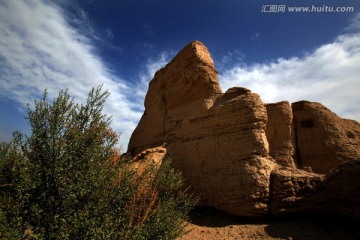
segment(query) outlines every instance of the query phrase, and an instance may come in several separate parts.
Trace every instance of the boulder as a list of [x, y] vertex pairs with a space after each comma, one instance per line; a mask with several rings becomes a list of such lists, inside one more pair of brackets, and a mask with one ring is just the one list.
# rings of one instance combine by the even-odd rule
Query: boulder
[[331, 203], [330, 206], [331, 211], [343, 216], [357, 217], [358, 219], [360, 216], [360, 161], [348, 161], [341, 164], [332, 170], [326, 177], [324, 183], [326, 188], [327, 198]]
[[326, 176], [322, 174], [310, 173], [300, 169], [292, 169], [280, 167], [274, 170], [271, 175], [271, 211], [274, 216], [294, 214], [302, 214], [312, 212], [324, 212], [329, 210], [326, 207], [325, 202], [329, 203], [325, 197], [323, 183]]
[[158, 147], [147, 149], [138, 154], [132, 158], [130, 162], [135, 167], [133, 168], [138, 168], [147, 166], [148, 164], [152, 164], [156, 166], [160, 166], [163, 160], [166, 155], [167, 149], [161, 146], [159, 147]]
[[325, 214], [338, 215], [344, 217], [360, 218], [360, 161], [347, 161], [332, 169], [330, 173], [326, 175], [322, 174], [311, 173], [298, 169], [276, 168], [271, 175], [271, 210], [273, 216], [295, 214]]

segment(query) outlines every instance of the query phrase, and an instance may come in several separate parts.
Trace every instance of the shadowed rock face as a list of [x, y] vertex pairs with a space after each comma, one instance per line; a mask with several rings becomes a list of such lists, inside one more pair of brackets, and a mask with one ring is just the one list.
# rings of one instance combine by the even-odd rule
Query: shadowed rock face
[[[326, 187], [324, 175], [317, 173], [327, 173], [341, 162], [359, 158], [359, 124], [353, 121], [341, 119], [317, 103], [295, 103], [291, 106], [288, 102], [264, 105], [259, 96], [246, 88], [234, 87], [222, 93], [210, 54], [202, 43], [195, 41], [186, 46], [170, 63], [156, 73], [149, 86], [145, 101], [145, 111], [130, 140], [128, 152], [134, 155], [141, 153], [146, 155], [146, 150], [162, 146], [167, 157], [172, 158], [174, 167], [180, 169], [194, 192], [201, 197], [201, 203], [239, 216], [266, 216], [270, 214], [277, 215], [307, 210], [322, 212], [321, 204], [314, 210], [312, 203], [322, 201]], [[332, 138], [346, 135], [349, 141], [336, 140]], [[316, 173], [307, 172], [296, 168], [303, 167], [308, 170], [313, 169]], [[317, 147], [312, 147], [315, 141]], [[321, 108], [320, 114], [316, 112]], [[320, 153], [314, 151], [318, 148]], [[304, 196], [316, 196], [311, 198]]]
[[298, 162], [300, 166], [310, 166], [314, 172], [323, 173], [327, 173], [335, 166], [347, 161], [355, 160], [359, 160], [360, 152], [360, 124], [355, 121], [341, 118], [319, 103], [313, 102], [301, 101], [292, 104], [292, 107], [294, 115], [294, 122], [296, 130], [296, 136], [298, 156]]

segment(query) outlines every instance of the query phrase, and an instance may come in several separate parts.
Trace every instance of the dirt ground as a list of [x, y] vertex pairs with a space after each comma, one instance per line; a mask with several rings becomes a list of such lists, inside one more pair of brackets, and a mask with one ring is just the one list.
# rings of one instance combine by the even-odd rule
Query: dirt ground
[[320, 239], [329, 240], [351, 240], [360, 239], [360, 219], [347, 219], [336, 217], [318, 217], [300, 216], [284, 219], [273, 219], [259, 220], [247, 219], [231, 216], [210, 208], [196, 208], [191, 214], [191, 222], [186, 228], [191, 232], [176, 240], [218, 240], [253, 239], [267, 239], [310, 240]]

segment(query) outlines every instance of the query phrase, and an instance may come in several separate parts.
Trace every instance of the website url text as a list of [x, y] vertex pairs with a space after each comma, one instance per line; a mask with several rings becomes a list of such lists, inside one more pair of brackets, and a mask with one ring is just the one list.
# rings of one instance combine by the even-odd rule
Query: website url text
[[345, 13], [354, 12], [354, 7], [349, 6], [345, 7], [345, 6], [340, 7], [342, 6], [337, 7], [324, 5], [320, 6], [314, 6], [316, 5], [308, 6], [296, 6], [276, 5], [263, 5], [261, 11], [263, 13], [283, 13], [287, 12], [300, 13]]

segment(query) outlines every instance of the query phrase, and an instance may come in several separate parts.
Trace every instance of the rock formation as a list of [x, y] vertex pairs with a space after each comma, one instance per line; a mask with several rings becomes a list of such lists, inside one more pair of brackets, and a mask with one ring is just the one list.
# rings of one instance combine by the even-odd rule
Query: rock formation
[[144, 169], [149, 165], [157, 166], [161, 166], [162, 160], [163, 160], [165, 156], [167, 151], [165, 147], [160, 146], [153, 148], [147, 149], [138, 154], [134, 157], [133, 157], [131, 162], [132, 166], [136, 169]]
[[310, 166], [314, 172], [327, 173], [335, 166], [339, 165], [340, 163], [352, 160], [360, 160], [360, 124], [356, 121], [340, 118], [320, 103], [301, 101], [292, 104], [294, 116], [294, 122], [296, 130], [296, 135], [298, 158], [298, 162], [300, 166]]
[[[359, 160], [360, 134], [360, 126], [357, 122], [341, 119], [318, 103], [299, 102], [291, 105], [287, 102], [265, 105], [258, 95], [245, 88], [235, 87], [222, 93], [212, 58], [204, 45], [197, 41], [186, 46], [171, 62], [157, 72], [149, 84], [149, 88], [145, 100], [145, 111], [130, 140], [128, 152], [137, 157], [146, 155], [148, 149], [162, 146], [160, 157], [166, 156], [172, 159], [174, 167], [180, 169], [194, 192], [201, 197], [201, 204], [208, 205], [233, 214], [244, 216], [264, 216], [301, 211], [305, 209], [315, 211], [312, 203], [321, 200], [326, 188], [326, 176], [318, 173], [328, 173], [331, 168], [336, 167], [339, 163], [351, 160]], [[158, 152], [149, 149], [149, 153]]]
[[268, 141], [270, 146], [270, 150], [269, 154], [274, 158], [279, 165], [292, 168], [296, 168], [296, 146], [295, 129], [293, 121], [293, 115], [291, 106], [288, 101], [284, 101], [278, 103], [266, 104], [267, 115], [268, 119], [266, 127], [266, 133]]
[[160, 146], [169, 139], [171, 130], [182, 124], [182, 118], [191, 112], [191, 115], [201, 114], [212, 104], [214, 97], [222, 93], [217, 77], [217, 73], [214, 67], [213, 61], [205, 46], [199, 43], [194, 43], [184, 48], [168, 65], [157, 72], [149, 85], [149, 89], [145, 99], [145, 111], [137, 127], [133, 133], [129, 145], [129, 149], [132, 154], [136, 154], [145, 149], [152, 147]]
[[323, 183], [325, 176], [321, 174], [312, 173], [299, 169], [294, 169], [290, 170], [285, 168], [277, 168], [271, 175], [272, 198], [271, 201], [271, 211], [273, 215], [282, 215], [291, 213], [312, 212], [321, 212], [325, 210], [323, 203], [329, 202], [322, 196], [323, 190]]
[[326, 199], [329, 201], [325, 201], [328, 207], [327, 209], [346, 216], [360, 217], [360, 161], [348, 161], [337, 166], [331, 173], [327, 175], [324, 182], [325, 190], [325, 197], [322, 199]]

